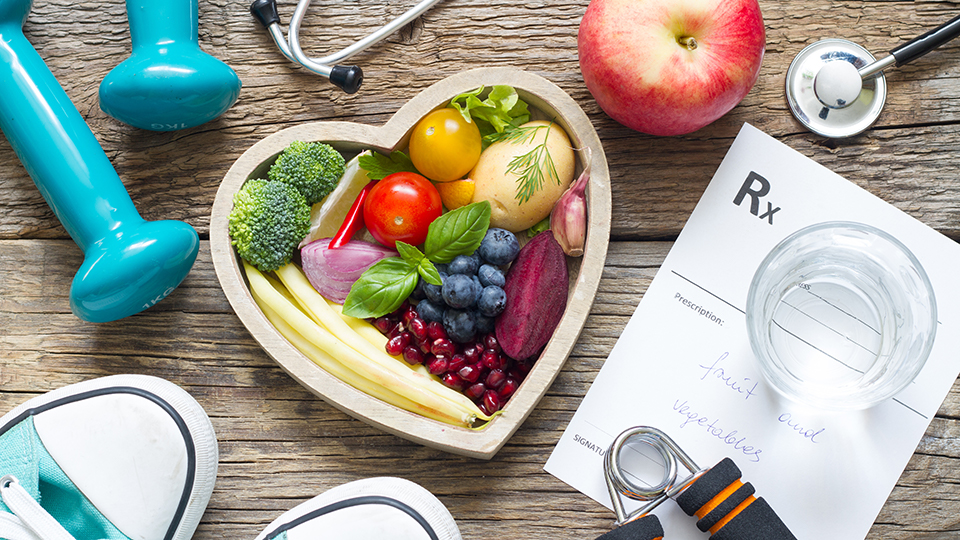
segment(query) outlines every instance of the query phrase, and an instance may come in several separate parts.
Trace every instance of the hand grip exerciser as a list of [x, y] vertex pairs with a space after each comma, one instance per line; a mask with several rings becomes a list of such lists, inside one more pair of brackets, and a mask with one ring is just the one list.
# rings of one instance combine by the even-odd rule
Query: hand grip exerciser
[[32, 0], [0, 0], [0, 127], [44, 198], [85, 255], [84, 261], [72, 282], [70, 293], [71, 310], [80, 318], [92, 322], [105, 322], [129, 316], [153, 305], [177, 287], [192, 267], [199, 249], [198, 233], [188, 224], [178, 221], [145, 221], [138, 213], [120, 179], [91, 130], [39, 55], [23, 34], [22, 28], [32, 6]]
[[[731, 459], [725, 458], [709, 469], [702, 469], [671, 439], [663, 432], [655, 428], [640, 426], [626, 430], [614, 440], [604, 457], [604, 472], [617, 520], [617, 528], [596, 540], [655, 540], [664, 537], [664, 532], [657, 517], [648, 513], [668, 498], [673, 498], [685, 513], [698, 519], [697, 526], [701, 531], [710, 533], [710, 540], [797, 540], [764, 499], [756, 496], [752, 484], [741, 482], [741, 471]], [[639, 485], [621, 468], [621, 454], [627, 441], [647, 445], [655, 450], [664, 463], [664, 479], [656, 486]], [[620, 495], [647, 503], [631, 513], [626, 513]], [[682, 480], [677, 480], [678, 460], [690, 474]]]
[[107, 114], [131, 126], [154, 131], [171, 131], [193, 127], [217, 118], [232, 106], [239, 97], [241, 82], [235, 72], [226, 64], [201, 50], [198, 43], [198, 0], [127, 0], [126, 7], [132, 43], [131, 56], [113, 69], [103, 80], [99, 89], [100, 108]]

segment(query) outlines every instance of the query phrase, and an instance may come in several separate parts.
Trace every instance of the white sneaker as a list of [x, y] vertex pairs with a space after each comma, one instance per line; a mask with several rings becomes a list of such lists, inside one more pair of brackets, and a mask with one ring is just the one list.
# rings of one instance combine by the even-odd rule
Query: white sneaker
[[402, 540], [461, 540], [461, 535], [451, 514], [435, 496], [419, 485], [404, 479], [388, 477], [378, 477], [350, 482], [336, 487], [285, 512], [265, 529], [255, 540], [314, 540], [320, 538], [335, 540], [364, 540], [379, 539]]
[[0, 537], [9, 540], [95, 539], [186, 540], [192, 536], [207, 505], [215, 483], [219, 449], [210, 420], [199, 404], [185, 391], [164, 379], [135, 375], [117, 375], [67, 386], [30, 400], [0, 418]]

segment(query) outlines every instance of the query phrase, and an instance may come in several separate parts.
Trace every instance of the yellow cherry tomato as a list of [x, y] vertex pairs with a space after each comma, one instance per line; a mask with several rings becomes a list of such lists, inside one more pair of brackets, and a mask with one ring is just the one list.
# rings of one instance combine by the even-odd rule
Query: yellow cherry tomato
[[481, 151], [481, 136], [479, 130], [474, 122], [468, 122], [455, 108], [444, 108], [429, 113], [415, 127], [411, 135], [409, 146], [409, 156], [417, 170], [426, 177], [436, 182], [447, 182], [460, 179], [472, 170], [478, 161]]

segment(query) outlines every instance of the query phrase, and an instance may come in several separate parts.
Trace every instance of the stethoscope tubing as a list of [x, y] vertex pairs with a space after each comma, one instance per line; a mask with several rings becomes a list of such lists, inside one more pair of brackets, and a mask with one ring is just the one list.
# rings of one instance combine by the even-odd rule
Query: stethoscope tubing
[[960, 35], [960, 17], [959, 15], [946, 23], [892, 50], [890, 53], [895, 59], [895, 63], [897, 67], [901, 66], [918, 58], [954, 39]]
[[303, 51], [300, 41], [300, 29], [311, 0], [299, 0], [288, 28], [286, 39], [281, 28], [275, 0], [255, 0], [251, 6], [251, 12], [268, 30], [277, 47], [287, 59], [316, 74], [330, 79], [336, 69], [351, 70], [356, 73], [357, 79], [356, 87], [340, 86], [349, 93], [355, 92], [362, 77], [360, 69], [354, 66], [347, 68], [338, 65], [340, 63], [378, 43], [415, 19], [439, 2], [441, 0], [423, 0], [374, 32], [338, 52], [319, 58], [311, 58]]
[[361, 52], [378, 43], [415, 19], [439, 2], [441, 0], [423, 0], [390, 22], [371, 34], [338, 52], [316, 59], [308, 57], [303, 51], [300, 44], [299, 31], [306, 12], [311, 2], [310, 0], [300, 0], [291, 19], [288, 31], [288, 43], [293, 56], [297, 62], [309, 70], [325, 76], [329, 76], [330, 70], [330, 65], [339, 63]]

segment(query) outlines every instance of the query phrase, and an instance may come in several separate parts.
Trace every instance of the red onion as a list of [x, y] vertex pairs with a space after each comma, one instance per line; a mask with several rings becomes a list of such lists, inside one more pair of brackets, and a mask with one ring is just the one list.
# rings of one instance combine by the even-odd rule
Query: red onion
[[316, 290], [327, 299], [340, 304], [343, 303], [352, 285], [366, 269], [385, 257], [398, 256], [396, 251], [377, 244], [355, 239], [348, 242], [336, 249], [327, 248], [332, 238], [323, 238], [305, 245], [301, 250], [302, 267], [305, 275]]

